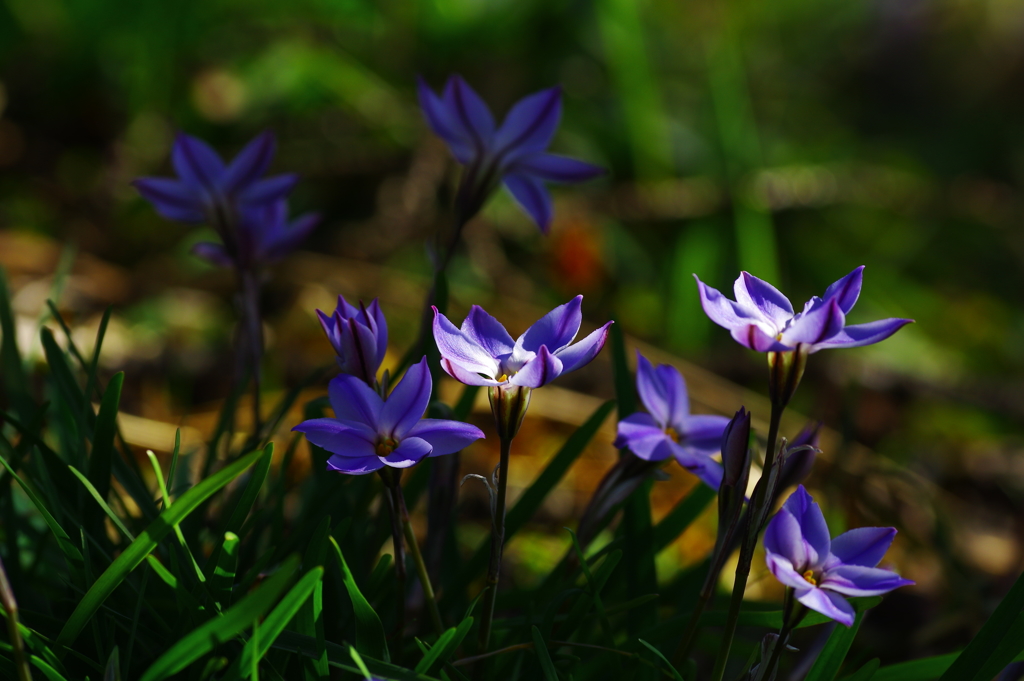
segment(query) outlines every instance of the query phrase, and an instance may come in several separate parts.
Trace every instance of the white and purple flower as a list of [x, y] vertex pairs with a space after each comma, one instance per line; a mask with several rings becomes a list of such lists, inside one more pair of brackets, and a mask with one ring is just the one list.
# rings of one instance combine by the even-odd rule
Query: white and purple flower
[[855, 611], [844, 596], [871, 596], [880, 595], [915, 582], [902, 578], [894, 572], [876, 567], [890, 546], [897, 531], [893, 528], [868, 527], [851, 530], [832, 539], [821, 510], [801, 484], [769, 523], [764, 536], [767, 567], [781, 583], [793, 589], [796, 600], [805, 606], [847, 626], [853, 625]]

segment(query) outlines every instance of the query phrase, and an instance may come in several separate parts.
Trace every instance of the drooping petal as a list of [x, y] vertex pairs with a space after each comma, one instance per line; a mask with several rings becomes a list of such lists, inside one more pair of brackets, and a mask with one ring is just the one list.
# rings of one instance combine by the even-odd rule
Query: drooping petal
[[902, 327], [915, 321], [908, 319], [889, 318], [868, 323], [847, 326], [834, 336], [818, 344], [818, 348], [849, 347], [856, 347], [874, 344], [886, 339], [891, 336]]
[[329, 384], [329, 399], [337, 419], [362, 423], [377, 433], [381, 432], [378, 426], [381, 411], [384, 403], [380, 396], [361, 379], [349, 374], [342, 374], [332, 379]]
[[790, 326], [782, 332], [781, 342], [791, 347], [801, 343], [814, 346], [835, 336], [843, 329], [845, 317], [839, 305], [838, 299], [833, 298], [824, 304], [809, 310], [794, 318]]
[[424, 440], [432, 446], [431, 457], [451, 454], [463, 449], [476, 440], [484, 438], [484, 433], [474, 425], [458, 421], [441, 419], [428, 419], [424, 418], [417, 422], [405, 437], [410, 438], [414, 437]]
[[876, 527], [864, 527], [848, 531], [832, 539], [831, 546], [831, 552], [833, 557], [843, 564], [875, 567], [881, 560], [895, 538], [896, 528]]
[[810, 587], [810, 585], [799, 572], [796, 571], [791, 561], [787, 558], [769, 551], [766, 555], [766, 563], [769, 570], [778, 581], [784, 585], [801, 591]]
[[849, 596], [868, 596], [881, 595], [899, 587], [913, 584], [914, 582], [902, 578], [894, 572], [880, 568], [855, 565], [839, 565], [826, 571], [820, 584], [821, 587]]
[[416, 464], [431, 453], [431, 445], [426, 441], [416, 437], [405, 437], [391, 453], [380, 458], [386, 465], [396, 468], [406, 468]]
[[327, 462], [327, 469], [349, 474], [360, 475], [371, 473], [381, 469], [385, 465], [381, 459], [376, 455], [356, 458], [345, 457], [340, 455], [334, 455], [329, 458]]
[[440, 314], [434, 306], [433, 335], [442, 358], [452, 364], [457, 365], [463, 371], [474, 374], [483, 374], [493, 379], [497, 376], [498, 362], [478, 343], [452, 324], [445, 315]]
[[272, 203], [287, 197], [297, 183], [299, 178], [297, 174], [289, 173], [269, 177], [255, 182], [241, 190], [238, 197], [242, 203], [253, 205]]
[[469, 132], [455, 114], [440, 97], [438, 97], [422, 78], [418, 76], [417, 81], [418, 96], [420, 105], [428, 124], [434, 132], [446, 142], [449, 148], [458, 161], [463, 164], [468, 164], [472, 159], [474, 147]]
[[600, 353], [606, 343], [610, 326], [614, 322], [610, 321], [577, 342], [554, 353], [562, 363], [562, 374], [567, 373], [575, 370], [589, 363]]
[[827, 301], [834, 298], [838, 301], [840, 307], [844, 314], [848, 314], [858, 300], [862, 286], [864, 266], [859, 266], [850, 273], [832, 284], [826, 289], [823, 299]]
[[424, 414], [428, 405], [432, 389], [431, 376], [425, 355], [421, 361], [409, 367], [404, 376], [387, 397], [380, 415], [379, 432], [389, 434], [397, 440], [401, 440]]
[[819, 568], [830, 555], [830, 534], [823, 515], [818, 505], [807, 492], [801, 484], [786, 501], [783, 506], [798, 522], [803, 540], [807, 547], [809, 561], [806, 568]]
[[561, 88], [557, 86], [524, 97], [512, 107], [494, 137], [494, 146], [497, 155], [504, 156], [507, 161], [511, 162], [522, 155], [544, 151], [550, 143], [558, 126], [561, 115]]
[[521, 157], [508, 168], [509, 172], [533, 176], [543, 181], [566, 184], [583, 182], [606, 174], [607, 170], [599, 166], [575, 159], [559, 155], [546, 153], [537, 153]]
[[172, 152], [172, 164], [177, 174], [185, 183], [197, 188], [201, 187], [211, 192], [218, 190], [221, 186], [225, 171], [225, 167], [219, 155], [208, 145], [203, 141], [195, 137], [179, 132], [176, 137]]
[[794, 314], [794, 309], [789, 299], [769, 283], [758, 278], [746, 272], [742, 272], [740, 276], [734, 283], [734, 292], [736, 296], [736, 301], [742, 306], [755, 309], [767, 319], [772, 320], [780, 329]]
[[221, 267], [232, 267], [234, 262], [223, 245], [211, 242], [200, 242], [193, 245], [190, 252], [194, 255], [207, 261], [214, 265]]
[[225, 171], [222, 188], [227, 193], [233, 193], [257, 181], [266, 171], [276, 151], [276, 140], [273, 133], [268, 130], [261, 133], [245, 146], [228, 165]]
[[681, 466], [698, 477], [716, 491], [720, 488], [724, 472], [721, 465], [706, 454], [684, 444], [674, 442], [670, 440], [673, 456]]
[[721, 486], [724, 475], [724, 470], [721, 464], [709, 458], [705, 463], [700, 466], [694, 467], [685, 467], [713, 490], [719, 490]]
[[515, 343], [502, 324], [478, 305], [473, 305], [462, 325], [461, 329], [463, 333], [478, 344], [493, 358], [498, 358], [512, 353]]
[[666, 393], [666, 387], [650, 362], [637, 349], [637, 359], [636, 382], [637, 391], [643, 405], [659, 424], [664, 428], [668, 427], [672, 423], [670, 415], [669, 399]]
[[765, 549], [768, 553], [777, 555], [786, 558], [799, 573], [813, 567], [812, 556], [808, 544], [805, 540], [799, 523], [796, 517], [785, 508], [781, 508], [769, 523], [764, 535], [763, 542]]
[[633, 414], [619, 421], [614, 446], [619, 449], [627, 448], [639, 458], [649, 461], [662, 460], [671, 456], [672, 452], [671, 448], [662, 445], [670, 440], [663, 430], [651, 415], [642, 412]]
[[374, 434], [367, 429], [344, 424], [333, 418], [321, 418], [304, 421], [292, 429], [304, 433], [310, 442], [332, 453], [341, 455], [347, 458], [357, 458], [375, 455]]
[[759, 323], [752, 323], [747, 325], [733, 327], [730, 332], [731, 336], [742, 345], [758, 352], [783, 352], [795, 349], [794, 348], [777, 340], [772, 336], [766, 333]]
[[159, 214], [166, 219], [179, 222], [192, 223], [202, 223], [206, 218], [201, 200], [196, 190], [186, 183], [174, 179], [153, 177], [144, 177], [134, 180], [132, 184], [146, 200], [150, 202]]
[[797, 601], [809, 608], [818, 612], [846, 626], [852, 626], [855, 618], [855, 611], [846, 599], [836, 593], [813, 587], [802, 592], [798, 590], [795, 595]]
[[442, 358], [440, 363], [443, 370], [453, 378], [466, 385], [477, 386], [498, 386], [501, 382], [485, 377], [478, 373], [467, 370], [459, 364], [445, 358]]
[[506, 187], [520, 206], [535, 223], [544, 235], [549, 232], [553, 211], [551, 198], [549, 192], [540, 180], [530, 175], [519, 173], [509, 173], [503, 176], [503, 181]]
[[508, 384], [530, 388], [538, 388], [550, 382], [559, 376], [563, 370], [562, 362], [548, 350], [547, 346], [542, 345], [534, 358], [530, 360], [514, 375], [510, 377]]
[[727, 417], [715, 415], [692, 415], [686, 417], [681, 424], [681, 429], [677, 428], [678, 432], [685, 438], [684, 442], [688, 446], [711, 455], [720, 450], [724, 432], [730, 421]]
[[488, 107], [474, 90], [458, 75], [454, 75], [449, 80], [444, 93], [444, 101], [460, 123], [473, 137], [475, 143], [480, 151], [491, 148], [495, 129], [493, 117]]
[[[711, 320], [720, 326], [733, 331], [736, 338], [735, 330], [744, 329], [752, 325], [762, 326], [765, 334], [770, 338], [778, 331], [774, 321], [767, 318], [754, 308], [748, 308], [727, 298], [719, 291], [703, 283], [695, 274], [694, 276], [697, 281], [702, 307]], [[752, 347], [738, 337], [737, 340], [748, 347]]]
[[581, 306], [583, 297], [579, 295], [568, 302], [553, 309], [536, 322], [517, 340], [516, 345], [528, 351], [539, 352], [540, 346], [545, 346], [553, 351], [558, 351], [570, 344], [578, 333], [582, 320]]

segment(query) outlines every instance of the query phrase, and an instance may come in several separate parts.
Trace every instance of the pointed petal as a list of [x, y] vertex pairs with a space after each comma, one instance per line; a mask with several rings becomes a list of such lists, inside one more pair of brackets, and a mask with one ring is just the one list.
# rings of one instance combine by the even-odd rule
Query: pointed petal
[[846, 599], [839, 595], [819, 588], [812, 587], [803, 592], [796, 591], [796, 599], [805, 606], [822, 614], [846, 626], [852, 626], [855, 618], [855, 611]]
[[377, 298], [375, 298], [367, 308], [367, 312], [369, 316], [373, 321], [373, 328], [376, 338], [376, 345], [377, 357], [381, 362], [385, 357], [387, 352], [388, 338], [388, 329], [386, 319], [381, 309]]
[[654, 370], [664, 388], [664, 393], [666, 398], [668, 423], [679, 430], [690, 413], [690, 409], [687, 388], [684, 380], [678, 369], [669, 365], [660, 365]]
[[679, 465], [698, 477], [716, 491], [720, 488], [724, 472], [721, 465], [706, 454], [684, 444], [677, 443], [670, 441], [673, 455]]
[[582, 320], [581, 306], [583, 295], [579, 295], [568, 302], [553, 309], [532, 325], [516, 342], [517, 346], [531, 352], [538, 352], [541, 346], [552, 348], [557, 352], [570, 344], [578, 333]]
[[835, 282], [827, 288], [823, 297], [825, 301], [835, 298], [844, 314], [848, 314], [857, 301], [861, 292], [864, 266], [859, 266], [846, 276]]
[[334, 455], [327, 460], [327, 469], [344, 473], [356, 475], [361, 475], [375, 472], [384, 466], [383, 462], [377, 455], [356, 458], [346, 457], [339, 455]]
[[299, 175], [292, 173], [269, 177], [255, 182], [241, 190], [238, 196], [241, 202], [251, 205], [257, 205], [275, 202], [285, 198], [294, 188], [298, 181]]
[[336, 313], [339, 313], [343, 319], [347, 319], [360, 316], [360, 307], [351, 304], [343, 297], [345, 296], [339, 294], [336, 309]]
[[556, 356], [562, 363], [562, 374], [569, 373], [589, 363], [600, 353], [606, 343], [610, 326], [614, 322], [610, 321], [581, 340], [556, 352]]
[[763, 542], [766, 552], [780, 556], [788, 560], [798, 572], [811, 568], [813, 564], [810, 548], [804, 539], [799, 522], [786, 508], [779, 510], [769, 523], [764, 535]]
[[558, 358], [549, 352], [546, 346], [542, 345], [536, 356], [530, 360], [514, 375], [508, 381], [510, 385], [532, 388], [538, 388], [550, 382], [559, 376], [563, 371], [562, 363]]
[[337, 353], [341, 354], [341, 332], [340, 328], [341, 320], [340, 316], [336, 313], [330, 316], [317, 308], [316, 313], [323, 330], [329, 342]]
[[672, 452], [670, 448], [661, 446], [670, 439], [651, 415], [644, 413], [635, 413], [619, 421], [616, 439], [613, 446], [620, 449], [627, 448], [639, 458], [649, 461], [662, 460], [671, 456]]
[[793, 319], [789, 327], [784, 330], [780, 342], [794, 347], [798, 344], [814, 345], [831, 339], [841, 332], [845, 323], [845, 316], [840, 308], [838, 300], [834, 298], [824, 304], [805, 312]]
[[362, 423], [375, 432], [380, 433], [379, 422], [384, 403], [378, 394], [374, 391], [361, 379], [349, 374], [342, 374], [332, 379], [329, 384], [329, 399], [337, 419]]
[[671, 425], [666, 388], [662, 383], [652, 364], [637, 349], [636, 388], [643, 405], [663, 429]]
[[209, 262], [214, 265], [221, 267], [232, 267], [234, 262], [222, 244], [210, 242], [200, 242], [193, 245], [190, 251], [192, 254]]
[[550, 194], [541, 181], [532, 176], [519, 173], [508, 173], [503, 178], [504, 184], [518, 204], [537, 225], [545, 235], [549, 232], [553, 211]]
[[755, 309], [766, 318], [770, 320], [780, 328], [794, 315], [794, 310], [790, 301], [772, 285], [746, 272], [742, 272], [740, 276], [734, 283], [734, 292], [737, 302], [742, 306]]
[[446, 455], [460, 451], [476, 440], [484, 438], [484, 433], [474, 425], [458, 421], [441, 419], [422, 419], [407, 433], [407, 437], [415, 437], [426, 441], [432, 446], [431, 457]]
[[818, 505], [807, 492], [803, 485], [799, 485], [786, 501], [783, 506], [798, 522], [802, 539], [806, 545], [809, 562], [805, 569], [820, 567], [830, 554], [830, 534], [823, 515]]
[[433, 335], [439, 351], [443, 359], [453, 365], [457, 365], [462, 372], [474, 374], [483, 374], [493, 379], [497, 376], [498, 368], [498, 362], [483, 347], [452, 324], [445, 315], [440, 314], [434, 306]]
[[471, 162], [474, 148], [471, 135], [452, 109], [430, 88], [422, 77], [417, 77], [417, 84], [418, 96], [421, 109], [428, 124], [433, 131], [445, 141], [452, 153], [460, 163], [467, 164]]
[[607, 170], [599, 166], [565, 156], [545, 153], [538, 153], [520, 157], [515, 163], [508, 166], [509, 172], [533, 176], [543, 181], [566, 184], [583, 182], [607, 174]]
[[498, 381], [485, 377], [478, 373], [465, 369], [461, 365], [444, 358], [440, 362], [443, 370], [458, 381], [466, 385], [475, 386], [496, 386], [500, 384]]
[[274, 260], [282, 258], [296, 249], [320, 223], [320, 215], [316, 213], [307, 213], [295, 219], [284, 229], [274, 233], [261, 245], [261, 258], [265, 260]]
[[380, 416], [379, 431], [389, 434], [397, 440], [401, 440], [424, 414], [430, 399], [432, 388], [431, 375], [428, 367], [427, 358], [423, 357], [421, 361], [411, 366], [397, 385], [393, 389], [385, 402]]
[[293, 431], [302, 432], [311, 443], [335, 454], [339, 454], [347, 458], [371, 456], [375, 455], [375, 434], [367, 428], [343, 424], [339, 420], [330, 418], [320, 418], [305, 421], [294, 427]]
[[682, 428], [679, 432], [685, 437], [684, 444], [688, 446], [711, 455], [720, 450], [725, 429], [731, 420], [726, 417], [715, 415], [692, 415], [685, 418], [681, 424]]
[[746, 329], [752, 325], [757, 326], [762, 329], [762, 334], [771, 338], [777, 331], [777, 325], [755, 308], [742, 305], [727, 298], [719, 291], [705, 284], [694, 274], [695, 281], [697, 281], [702, 307], [710, 319], [718, 325], [731, 330], [735, 339], [747, 347], [754, 347], [740, 338], [736, 338], [736, 331], [742, 329], [746, 333]]
[[896, 573], [885, 569], [855, 565], [840, 565], [827, 570], [823, 576], [821, 587], [849, 596], [872, 596], [886, 593], [900, 587], [914, 584], [913, 581], [903, 579]]
[[768, 551], [766, 555], [766, 565], [779, 582], [786, 586], [802, 591], [806, 589], [811, 585], [798, 573], [789, 559], [781, 555]]
[[243, 148], [227, 166], [223, 180], [223, 190], [227, 193], [233, 193], [256, 182], [266, 171], [276, 151], [276, 140], [274, 135], [271, 131], [267, 130], [258, 135]]
[[698, 467], [686, 468], [712, 489], [716, 491], [720, 489], [724, 475], [724, 470], [721, 464], [709, 458], [704, 464]]
[[493, 358], [498, 358], [512, 353], [515, 343], [502, 324], [478, 305], [473, 305], [460, 330], [479, 345]]
[[818, 344], [818, 348], [856, 347], [874, 344], [886, 339], [891, 336], [902, 327], [914, 321], [909, 319], [890, 318], [868, 323], [845, 326], [838, 334]]
[[416, 437], [405, 437], [399, 444], [392, 453], [380, 458], [386, 465], [396, 468], [406, 468], [414, 465], [420, 461], [431, 453], [431, 445], [426, 441]]
[[512, 107], [494, 138], [494, 146], [499, 156], [503, 155], [510, 162], [521, 155], [544, 151], [550, 143], [558, 126], [561, 115], [561, 88], [556, 86], [524, 97]]
[[795, 348], [776, 340], [773, 336], [769, 335], [756, 323], [732, 328], [730, 333], [733, 338], [742, 345], [758, 352], [782, 352], [791, 350]]
[[893, 541], [897, 532], [895, 528], [877, 527], [864, 527], [848, 531], [834, 538], [831, 543], [831, 553], [833, 558], [844, 564], [871, 567], [875, 567], [881, 560]]
[[495, 129], [495, 125], [492, 114], [487, 106], [475, 91], [458, 74], [450, 78], [444, 92], [444, 100], [449, 110], [453, 112], [462, 127], [471, 134], [474, 142], [480, 151], [491, 148]]
[[179, 132], [176, 136], [175, 143], [172, 150], [172, 164], [179, 177], [187, 184], [197, 188], [204, 188], [209, 191], [217, 191], [221, 186], [225, 169], [223, 162], [217, 153], [203, 141], [195, 137]]
[[166, 219], [179, 222], [192, 223], [200, 223], [205, 221], [205, 216], [202, 201], [198, 192], [189, 185], [183, 182], [168, 178], [145, 177], [134, 180], [132, 184], [146, 200], [150, 202], [158, 213]]

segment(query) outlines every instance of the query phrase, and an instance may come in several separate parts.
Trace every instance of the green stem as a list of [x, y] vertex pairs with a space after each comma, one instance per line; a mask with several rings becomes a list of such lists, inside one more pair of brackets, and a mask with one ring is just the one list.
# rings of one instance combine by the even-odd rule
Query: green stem
[[389, 503], [389, 513], [392, 529], [393, 548], [395, 557], [396, 595], [397, 638], [396, 657], [401, 653], [405, 624], [405, 591], [406, 575], [403, 545], [403, 534], [401, 518], [401, 495], [398, 477], [400, 470], [396, 476], [394, 469], [386, 467], [378, 471], [385, 484]]
[[716, 587], [728, 553], [727, 546], [720, 549], [716, 547], [713, 561], [709, 566], [708, 571], [686, 629], [678, 645], [673, 658], [673, 663], [676, 668], [681, 668], [688, 658], [699, 627], [699, 621], [705, 609], [710, 602]]
[[398, 498], [401, 509], [401, 515], [407, 547], [413, 559], [426, 601], [434, 629], [439, 636], [445, 631], [425, 562], [420, 551], [418, 543], [409, 518], [403, 495], [400, 488], [396, 488]]
[[766, 667], [758, 673], [758, 679], [773, 679], [774, 672], [781, 658], [781, 654], [788, 642], [789, 637], [792, 632], [808, 612], [807, 608], [796, 602], [792, 589], [787, 588], [786, 592], [784, 610], [784, 622]]
[[500, 455], [496, 497], [494, 515], [492, 520], [491, 550], [486, 585], [488, 592], [484, 598], [484, 609], [481, 621], [479, 643], [480, 653], [486, 653], [489, 648], [491, 631], [497, 595], [504, 539], [507, 480], [512, 437], [503, 437], [500, 443]]
[[750, 513], [750, 521], [747, 528], [747, 534], [741, 548], [728, 615], [713, 673], [711, 677], [712, 681], [722, 681], [735, 634], [755, 548], [762, 524], [761, 519], [765, 517], [762, 506], [772, 501], [767, 494], [768, 485], [775, 459], [779, 428], [785, 405], [774, 400], [772, 405], [764, 467], [760, 478], [755, 488], [749, 505]]

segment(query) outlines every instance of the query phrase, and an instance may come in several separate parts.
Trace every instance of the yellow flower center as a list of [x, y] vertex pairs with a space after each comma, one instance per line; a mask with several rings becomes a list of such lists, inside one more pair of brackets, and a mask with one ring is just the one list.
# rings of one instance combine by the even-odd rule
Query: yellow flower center
[[817, 581], [815, 578], [813, 570], [808, 570], [803, 573], [803, 577], [807, 582], [813, 586], [817, 586]]
[[672, 427], [667, 427], [664, 432], [667, 436], [672, 439], [675, 443], [679, 443], [681, 438], [679, 433]]
[[399, 444], [392, 438], [384, 438], [386, 439], [379, 440], [376, 447], [376, 456], [383, 457], [390, 455]]
[[509, 377], [507, 374], [504, 373], [496, 379], [495, 380], [500, 383], [507, 381]]

